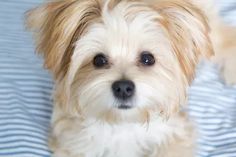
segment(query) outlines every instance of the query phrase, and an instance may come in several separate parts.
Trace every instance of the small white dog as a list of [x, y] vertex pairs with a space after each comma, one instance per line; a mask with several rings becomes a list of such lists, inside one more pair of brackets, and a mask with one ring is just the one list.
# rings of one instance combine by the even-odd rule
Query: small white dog
[[[28, 12], [28, 27], [34, 32], [39, 53], [43, 54], [46, 66], [53, 74], [55, 78], [55, 85], [54, 108], [52, 120], [52, 130], [50, 144], [55, 157], [190, 157], [194, 156], [194, 131], [186, 115], [180, 110], [186, 103], [186, 91], [194, 77], [196, 66], [201, 58], [208, 58], [213, 55], [214, 49], [217, 54], [215, 61], [222, 63], [224, 77], [228, 83], [235, 83], [236, 79], [235, 60], [235, 49], [234, 30], [223, 25], [217, 16], [211, 2], [203, 0], [79, 0], [53, 0]], [[226, 53], [220, 54], [223, 48]]]

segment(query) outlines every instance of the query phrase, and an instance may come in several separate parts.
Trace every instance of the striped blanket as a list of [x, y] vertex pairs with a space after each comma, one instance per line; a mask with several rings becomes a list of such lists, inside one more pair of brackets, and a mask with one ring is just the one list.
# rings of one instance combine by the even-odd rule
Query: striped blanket
[[[51, 93], [53, 84], [51, 77], [42, 67], [42, 59], [35, 55], [31, 37], [29, 34], [24, 31], [23, 17], [26, 10], [42, 2], [42, 0], [2, 0], [0, 3], [0, 157], [50, 157], [51, 154], [47, 146], [47, 138], [52, 107]], [[219, 77], [217, 67], [207, 62], [203, 62], [199, 67], [197, 77], [189, 91], [189, 112], [199, 131], [200, 138], [198, 140], [198, 157], [236, 157], [236, 87], [229, 87], [224, 85]], [[218, 0], [222, 10], [222, 14], [226, 20], [236, 24], [236, 5], [235, 0], [228, 1]]]

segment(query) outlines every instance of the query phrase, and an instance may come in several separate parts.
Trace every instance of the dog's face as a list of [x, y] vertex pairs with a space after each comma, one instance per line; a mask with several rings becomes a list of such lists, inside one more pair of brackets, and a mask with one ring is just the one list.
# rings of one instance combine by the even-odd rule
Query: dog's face
[[57, 101], [63, 108], [65, 112], [76, 114], [85, 118], [91, 118], [102, 119], [108, 121], [147, 121], [150, 114], [157, 114], [168, 116], [173, 113], [177, 112], [181, 105], [185, 103], [186, 93], [186, 89], [193, 77], [196, 65], [200, 56], [208, 56], [211, 52], [211, 45], [208, 38], [208, 29], [207, 24], [200, 10], [199, 10], [187, 2], [179, 1], [163, 1], [158, 0], [142, 1], [125, 1], [111, 0], [105, 1], [93, 0], [89, 1], [83, 0], [64, 0], [60, 1], [55, 1], [38, 8], [29, 14], [30, 27], [38, 31], [36, 34], [39, 51], [43, 53], [45, 57], [45, 64], [54, 74], [57, 82], [56, 87]]

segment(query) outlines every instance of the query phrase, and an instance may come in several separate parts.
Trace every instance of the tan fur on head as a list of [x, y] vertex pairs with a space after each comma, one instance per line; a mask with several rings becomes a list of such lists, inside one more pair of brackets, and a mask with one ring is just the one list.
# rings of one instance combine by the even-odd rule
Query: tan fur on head
[[[45, 66], [51, 70], [57, 78], [60, 74], [63, 76], [66, 74], [74, 48], [75, 41], [77, 41], [83, 33], [88, 24], [100, 19], [102, 1], [97, 0], [87, 1], [85, 0], [56, 0], [51, 2], [45, 6], [41, 6], [30, 11], [27, 14], [28, 20], [27, 27], [33, 31], [36, 38], [38, 51], [44, 55], [45, 59]], [[194, 18], [192, 22], [198, 26], [205, 25], [205, 26], [201, 28], [203, 33], [209, 33], [207, 23], [205, 18], [199, 9], [195, 8], [192, 4], [182, 1], [176, 0], [171, 2], [167, 1], [160, 2], [155, 7], [166, 16], [163, 23], [168, 30], [166, 31], [169, 33], [174, 30], [170, 36], [173, 40], [173, 46], [174, 46], [181, 63], [184, 73], [192, 78], [193, 71], [191, 70], [194, 62], [189, 61], [189, 57], [183, 56], [181, 52], [182, 48], [175, 47], [178, 45], [189, 45], [189, 43], [177, 44], [185, 41], [184, 39], [180, 40], [182, 38], [192, 37], [194, 32], [184, 32], [190, 27], [184, 23], [172, 23], [175, 22], [180, 22], [177, 15], [178, 13], [180, 17], [186, 13], [190, 15]], [[205, 43], [198, 43], [193, 39], [194, 44], [199, 44], [194, 48], [197, 52], [197, 48], [202, 46], [206, 47], [206, 51], [209, 51], [207, 55], [212, 54], [212, 50], [211, 45], [202, 45]], [[111, 0], [108, 5], [111, 10], [115, 6], [121, 1], [117, 0]], [[179, 8], [179, 12], [171, 12], [172, 7], [175, 9]], [[183, 33], [187, 36], [185, 37], [178, 35]], [[152, 3], [157, 1], [151, 1]], [[199, 23], [200, 20], [203, 23]]]
[[[192, 144], [192, 132], [189, 122], [180, 115], [180, 108], [185, 105], [186, 97], [186, 91], [194, 76], [196, 66], [201, 57], [209, 57], [213, 52], [209, 37], [210, 31], [207, 20], [203, 11], [188, 1], [182, 0], [56, 0], [47, 3], [28, 12], [28, 26], [34, 33], [38, 50], [44, 57], [46, 67], [54, 74], [56, 81], [53, 117], [53, 142], [55, 155], [60, 155], [70, 157], [102, 157], [106, 156], [113, 157], [163, 157], [157, 154], [167, 154], [168, 149], [172, 149], [175, 154], [178, 149], [187, 151], [180, 153], [184, 157], [192, 153]], [[118, 98], [114, 93], [113, 84], [120, 80], [128, 80], [133, 82], [135, 91], [130, 99]], [[105, 66], [97, 67], [94, 63], [95, 57], [102, 54], [105, 59]], [[155, 62], [149, 66], [141, 57], [145, 51]], [[129, 106], [130, 110], [121, 110], [122, 105]], [[175, 143], [180, 144], [175, 148]]]
[[160, 4], [158, 4], [154, 7], [162, 14], [163, 18], [162, 23], [166, 29], [166, 31], [168, 34], [177, 58], [179, 59], [180, 66], [188, 81], [190, 84], [194, 76], [196, 66], [199, 61], [199, 57], [209, 57], [213, 55], [213, 50], [211, 42], [209, 37], [210, 33], [210, 29], [207, 22], [207, 17], [203, 13], [203, 11], [198, 8], [191, 3], [181, 0], [173, 0], [171, 1], [164, 1]]
[[53, 72], [55, 78], [62, 77], [66, 74], [69, 67], [71, 57], [73, 53], [74, 49], [75, 43], [83, 34], [85, 32], [88, 25], [99, 20], [100, 15], [101, 11], [100, 5], [98, 0], [56, 0], [44, 5], [43, 5], [28, 12], [27, 14], [28, 28], [34, 32], [36, 39], [37, 48], [38, 52], [42, 53], [45, 59], [45, 66]]

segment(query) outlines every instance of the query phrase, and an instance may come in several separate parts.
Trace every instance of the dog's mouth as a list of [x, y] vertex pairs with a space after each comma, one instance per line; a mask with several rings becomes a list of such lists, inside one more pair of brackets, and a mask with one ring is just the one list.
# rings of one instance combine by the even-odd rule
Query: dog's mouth
[[125, 110], [131, 109], [133, 107], [131, 105], [123, 104], [122, 104], [118, 106], [118, 109]]

